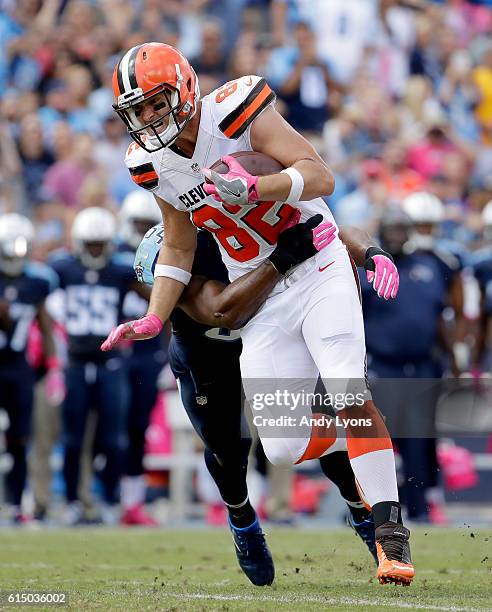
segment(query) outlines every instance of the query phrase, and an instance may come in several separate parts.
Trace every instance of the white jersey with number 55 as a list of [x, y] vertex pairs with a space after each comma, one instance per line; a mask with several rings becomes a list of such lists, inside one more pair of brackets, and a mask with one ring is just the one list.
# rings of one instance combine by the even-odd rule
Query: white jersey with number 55
[[[255, 206], [244, 207], [220, 203], [204, 192], [204, 177], [199, 169], [209, 167], [222, 156], [241, 151], [251, 151], [250, 132], [251, 124], [258, 115], [275, 101], [275, 95], [264, 79], [258, 76], [246, 76], [227, 83], [202, 99], [200, 123], [194, 154], [189, 160], [168, 148], [149, 153], [135, 143], [130, 144], [125, 161], [133, 180], [140, 186], [151, 191], [178, 210], [189, 212], [194, 225], [212, 232], [218, 244], [231, 281], [259, 265], [273, 250], [279, 234], [293, 211], [293, 206], [280, 202], [260, 202]], [[318, 212], [334, 223], [331, 213], [321, 198], [301, 203], [302, 214], [301, 222]]]

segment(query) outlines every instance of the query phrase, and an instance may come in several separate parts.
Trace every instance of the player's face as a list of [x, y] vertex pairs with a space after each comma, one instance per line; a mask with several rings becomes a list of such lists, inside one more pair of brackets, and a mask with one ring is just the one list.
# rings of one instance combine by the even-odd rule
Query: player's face
[[419, 234], [427, 236], [433, 235], [435, 232], [435, 228], [434, 224], [430, 223], [420, 223], [415, 225], [415, 229], [417, 232]]
[[[162, 92], [152, 97], [133, 107], [134, 123], [142, 128], [150, 124], [160, 132], [167, 128], [170, 114], [169, 94]], [[149, 135], [153, 135], [153, 131], [149, 130]], [[154, 122], [161, 120], [161, 122], [157, 123]]]
[[402, 254], [404, 245], [409, 240], [409, 227], [403, 224], [396, 224], [381, 228], [381, 241], [382, 247], [392, 255], [397, 256]]
[[97, 258], [103, 255], [105, 251], [106, 245], [105, 241], [91, 241], [85, 243], [85, 247], [89, 253], [92, 257]]
[[133, 219], [133, 225], [136, 232], [142, 237], [155, 225], [155, 221], [146, 219]]

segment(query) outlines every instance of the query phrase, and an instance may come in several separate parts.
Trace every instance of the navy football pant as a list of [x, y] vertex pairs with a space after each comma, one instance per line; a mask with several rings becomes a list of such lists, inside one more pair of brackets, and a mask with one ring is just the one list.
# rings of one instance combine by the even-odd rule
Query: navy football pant
[[145, 433], [148, 426], [150, 415], [157, 399], [157, 378], [164, 364], [155, 360], [152, 354], [147, 357], [140, 355], [134, 356], [127, 362], [129, 387], [129, 401], [127, 427], [128, 435], [128, 444], [125, 474], [132, 477], [143, 475], [143, 460], [145, 440]]
[[23, 491], [26, 483], [27, 469], [26, 455], [27, 445], [30, 433], [30, 425], [33, 402], [34, 375], [32, 370], [24, 360], [18, 364], [10, 366], [1, 364], [0, 369], [0, 406], [6, 410], [9, 420], [9, 427], [6, 433], [6, 449], [12, 460], [12, 467], [6, 477], [6, 490], [8, 502], [16, 506], [20, 505]]
[[62, 409], [63, 438], [65, 449], [64, 474], [67, 502], [78, 500], [77, 491], [80, 473], [80, 455], [89, 409], [97, 410], [98, 421], [94, 449], [105, 456], [106, 464], [99, 476], [103, 485], [104, 499], [109, 503], [117, 503], [117, 489], [123, 466], [124, 454], [127, 445], [126, 430], [128, 391], [126, 373], [121, 360], [114, 358], [102, 364], [72, 362], [66, 370], [67, 395]]
[[[404, 476], [404, 483], [400, 488], [401, 500], [407, 507], [408, 516], [413, 519], [426, 519], [428, 512], [425, 490], [438, 485], [438, 466], [436, 450], [435, 417], [437, 401], [439, 396], [441, 372], [437, 364], [430, 360], [404, 364], [392, 363], [372, 356], [370, 360], [369, 373], [371, 387], [375, 401], [385, 417], [389, 431], [402, 459]], [[378, 377], [372, 380], [371, 372]]]
[[207, 347], [201, 354], [196, 346], [192, 347], [184, 344], [173, 336], [169, 348], [170, 361], [172, 369], [179, 382], [182, 401], [195, 430], [202, 440], [205, 446], [204, 456], [207, 467], [217, 485], [222, 498], [229, 505], [241, 504], [248, 497], [246, 479], [248, 455], [251, 444], [250, 434], [242, 410], [243, 401], [239, 360], [241, 342], [211, 341], [207, 342]]

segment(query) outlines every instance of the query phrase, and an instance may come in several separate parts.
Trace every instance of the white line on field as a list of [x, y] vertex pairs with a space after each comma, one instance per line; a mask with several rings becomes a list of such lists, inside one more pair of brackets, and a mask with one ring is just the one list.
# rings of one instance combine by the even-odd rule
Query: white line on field
[[326, 605], [340, 605], [344, 604], [358, 606], [385, 607], [408, 609], [413, 609], [434, 610], [444, 612], [487, 612], [485, 608], [477, 608], [450, 606], [441, 606], [401, 602], [390, 600], [376, 599], [372, 600], [347, 597], [299, 596], [277, 596], [263, 595], [259, 596], [247, 595], [219, 595], [199, 593], [180, 593], [166, 592], [166, 596], [173, 598], [185, 600], [239, 601], [268, 602], [293, 604], [298, 603], [318, 603]]

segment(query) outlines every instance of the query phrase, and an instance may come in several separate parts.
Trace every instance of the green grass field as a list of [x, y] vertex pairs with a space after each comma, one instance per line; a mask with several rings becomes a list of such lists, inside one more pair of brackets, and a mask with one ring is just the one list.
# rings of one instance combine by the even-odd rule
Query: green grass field
[[[109, 609], [132, 610], [286, 610], [397, 610], [404, 609], [464, 611], [492, 609], [492, 532], [464, 528], [455, 530], [415, 529], [412, 535], [414, 561], [417, 568], [417, 578], [411, 587], [380, 586], [373, 578], [375, 566], [360, 542], [349, 530], [325, 531], [271, 529], [268, 538], [276, 563], [277, 576], [273, 587], [257, 588], [252, 586], [238, 568], [230, 536], [226, 530], [146, 531], [96, 529], [36, 531], [13, 530], [0, 532], [0, 589], [35, 592], [66, 591], [69, 597], [69, 607], [76, 610]], [[5, 594], [0, 609], [5, 609]]]

